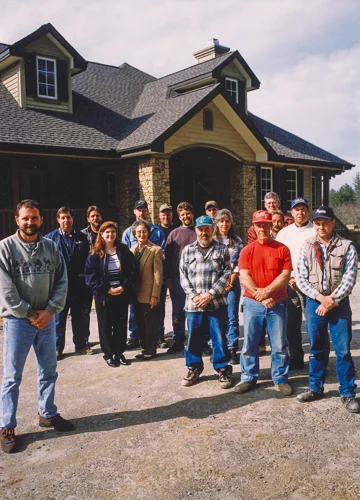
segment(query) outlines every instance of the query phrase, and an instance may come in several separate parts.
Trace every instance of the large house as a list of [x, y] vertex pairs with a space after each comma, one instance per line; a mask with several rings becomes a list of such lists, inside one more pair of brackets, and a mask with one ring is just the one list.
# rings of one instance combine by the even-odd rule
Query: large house
[[76, 209], [78, 224], [84, 224], [84, 209], [91, 204], [97, 204], [104, 209], [106, 217], [118, 220], [122, 229], [133, 221], [133, 202], [140, 198], [146, 199], [154, 222], [160, 205], [165, 202], [175, 205], [180, 201], [189, 200], [195, 207], [197, 215], [203, 214], [205, 200], [214, 199], [233, 212], [236, 229], [243, 237], [250, 222], [250, 213], [261, 207], [264, 193], [275, 190], [280, 195], [284, 210], [288, 209], [290, 200], [298, 196], [306, 196], [313, 206], [328, 202], [330, 178], [354, 166], [344, 160], [250, 113], [247, 104], [247, 93], [259, 89], [261, 83], [238, 51], [231, 51], [214, 39], [207, 47], [194, 53], [197, 64], [157, 79], [125, 63], [117, 67], [86, 61], [51, 24], [46, 24], [24, 38], [12, 44], [0, 43], [0, 238], [13, 231], [13, 206], [21, 199], [30, 197], [39, 200], [46, 209], [45, 230], [54, 226], [56, 208], [66, 204]]

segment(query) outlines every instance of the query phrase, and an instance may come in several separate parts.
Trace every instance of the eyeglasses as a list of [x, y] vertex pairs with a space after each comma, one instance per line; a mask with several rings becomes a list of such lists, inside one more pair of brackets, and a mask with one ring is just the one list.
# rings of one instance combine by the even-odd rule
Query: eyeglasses
[[136, 231], [135, 234], [140, 234], [138, 235], [144, 234], [148, 234], [148, 231], [144, 230], [145, 231]]

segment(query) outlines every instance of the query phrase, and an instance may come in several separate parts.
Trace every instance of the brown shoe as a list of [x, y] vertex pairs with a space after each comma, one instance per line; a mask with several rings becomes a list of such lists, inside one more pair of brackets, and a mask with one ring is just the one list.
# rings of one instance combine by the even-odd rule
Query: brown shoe
[[59, 414], [57, 414], [57, 415], [49, 419], [49, 420], [44, 418], [39, 415], [39, 426], [42, 427], [50, 428], [51, 427], [58, 431], [65, 432], [70, 431], [74, 429], [74, 426], [71, 421], [65, 419]]
[[255, 384], [248, 382], [241, 382], [235, 386], [234, 391], [235, 392], [239, 394], [242, 394], [251, 390], [255, 387]]
[[16, 444], [15, 429], [13, 428], [3, 428], [1, 431], [1, 446], [2, 450], [6, 453], [13, 453], [16, 449]]
[[282, 383], [284, 384], [279, 384], [275, 386], [278, 391], [284, 396], [290, 396], [293, 392], [293, 390], [289, 383]]

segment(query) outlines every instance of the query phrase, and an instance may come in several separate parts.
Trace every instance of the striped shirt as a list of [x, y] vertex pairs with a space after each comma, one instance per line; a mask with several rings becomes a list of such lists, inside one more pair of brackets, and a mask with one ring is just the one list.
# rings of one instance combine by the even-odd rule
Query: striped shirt
[[121, 281], [121, 266], [119, 258], [117, 254], [113, 254], [115, 255], [108, 255], [108, 259], [107, 272], [109, 283], [110, 286], [119, 286]]

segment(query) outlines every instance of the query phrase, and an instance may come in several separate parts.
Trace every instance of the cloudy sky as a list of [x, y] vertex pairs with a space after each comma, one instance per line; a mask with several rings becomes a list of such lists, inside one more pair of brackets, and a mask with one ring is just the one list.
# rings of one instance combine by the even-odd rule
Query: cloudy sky
[[357, 167], [332, 181], [332, 186], [336, 189], [346, 182], [350, 183], [356, 172], [360, 171], [360, 0], [197, 0], [109, 0], [102, 2], [95, 0], [1, 0], [0, 31], [0, 42], [12, 43], [32, 32], [42, 24], [49, 22], [88, 60], [116, 65], [126, 62], [157, 77], [176, 71], [195, 63], [192, 53], [204, 47], [210, 38], [218, 38], [223, 45], [239, 50], [261, 82], [261, 88], [249, 94], [249, 108], [252, 112], [357, 165]]

